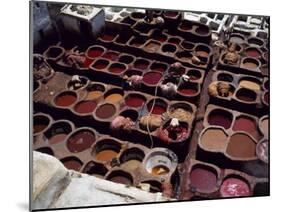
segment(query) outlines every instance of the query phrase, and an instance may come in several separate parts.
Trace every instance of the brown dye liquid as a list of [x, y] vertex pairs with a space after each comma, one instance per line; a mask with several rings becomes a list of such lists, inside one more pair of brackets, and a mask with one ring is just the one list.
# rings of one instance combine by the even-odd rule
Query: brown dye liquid
[[255, 90], [260, 90], [260, 85], [257, 83], [247, 80], [241, 80], [239, 83], [240, 86], [248, 89]]
[[221, 151], [225, 149], [227, 144], [227, 135], [220, 129], [209, 129], [205, 131], [201, 138], [201, 143], [202, 147], [208, 150], [219, 150]]
[[261, 126], [262, 129], [261, 129], [264, 134], [267, 135], [268, 135], [269, 125], [268, 119], [264, 119], [263, 121], [262, 119]]
[[249, 49], [247, 50], [246, 51], [246, 55], [250, 57], [255, 57], [256, 58], [261, 56], [260, 52], [254, 49]]
[[232, 136], [231, 137], [227, 147], [226, 152], [231, 156], [239, 158], [244, 158], [255, 157], [256, 145], [254, 141], [248, 136], [243, 134], [236, 134]]
[[52, 137], [48, 139], [48, 143], [51, 144], [56, 144], [61, 142], [64, 141], [64, 140], [67, 136], [67, 134], [63, 133], [58, 133], [60, 134], [56, 134], [52, 136]]
[[105, 105], [101, 105], [96, 111], [96, 115], [97, 117], [102, 119], [106, 119], [111, 117], [115, 114], [116, 110], [114, 106], [110, 104], [103, 104]]
[[205, 51], [196, 51], [196, 54], [201, 57], [208, 57], [209, 55], [209, 53]]
[[124, 163], [122, 165], [123, 168], [129, 171], [132, 171], [138, 168], [141, 164], [141, 162], [137, 160], [132, 159], [132, 160], [127, 161]]
[[63, 162], [64, 166], [68, 169], [73, 169], [71, 170], [79, 171], [82, 165], [81, 163], [75, 160], [70, 160]]
[[90, 91], [87, 96], [87, 100], [91, 100], [96, 99], [102, 96], [103, 92], [99, 91]]
[[227, 129], [231, 126], [232, 120], [233, 119], [229, 116], [222, 113], [216, 112], [212, 112], [214, 113], [210, 113], [210, 115], [208, 117], [208, 123], [211, 125], [216, 125], [224, 127], [226, 129]]
[[64, 107], [69, 106], [75, 102], [77, 98], [76, 97], [76, 96], [68, 94], [63, 95], [59, 96], [55, 99], [55, 104], [58, 106]]
[[104, 161], [109, 161], [117, 156], [119, 154], [115, 151], [111, 150], [104, 150], [96, 154], [95, 158], [97, 159], [95, 160]]
[[118, 59], [118, 54], [113, 52], [106, 52], [102, 57], [110, 60], [115, 61]]
[[105, 98], [106, 101], [112, 103], [117, 103], [123, 99], [123, 96], [122, 95], [117, 93], [114, 93], [110, 95]]
[[110, 177], [110, 181], [114, 181], [112, 182], [128, 185], [132, 185], [132, 184], [131, 180], [126, 177], [122, 176], [115, 176], [111, 178]]
[[73, 153], [81, 152], [91, 147], [91, 146], [95, 141], [95, 136], [92, 132], [85, 130], [84, 131], [80, 131], [76, 133], [69, 138], [67, 142], [67, 146], [70, 152], [75, 152]]
[[178, 90], [179, 92], [185, 95], [193, 95], [197, 93], [197, 90], [192, 88], [182, 88]]
[[254, 69], [258, 67], [255, 63], [249, 62], [245, 62], [247, 63], [243, 63], [244, 67], [251, 69]]
[[38, 133], [44, 130], [47, 126], [48, 125], [41, 124], [37, 124], [33, 126], [33, 133]]
[[249, 133], [256, 138], [258, 138], [259, 135], [257, 129], [257, 125], [255, 121], [249, 118], [244, 117], [240, 117], [235, 120], [235, 122], [233, 128], [234, 131], [244, 131]]
[[153, 167], [151, 171], [151, 174], [156, 175], [163, 175], [168, 174], [170, 170], [166, 166], [160, 165]]
[[162, 74], [157, 72], [146, 72], [148, 73], [144, 74], [143, 79], [144, 82], [151, 85], [155, 85], [159, 82], [162, 77]]
[[92, 101], [83, 101], [79, 103], [75, 106], [75, 111], [78, 113], [82, 114], [89, 113], [93, 112], [97, 104], [96, 102]]

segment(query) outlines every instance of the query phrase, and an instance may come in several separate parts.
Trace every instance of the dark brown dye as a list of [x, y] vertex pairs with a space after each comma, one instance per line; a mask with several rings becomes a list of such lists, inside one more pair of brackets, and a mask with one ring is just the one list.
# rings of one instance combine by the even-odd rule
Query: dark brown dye
[[132, 185], [132, 181], [128, 178], [124, 176], [115, 176], [111, 178], [110, 177], [110, 181], [112, 181], [116, 183], [119, 183], [127, 185]]
[[91, 147], [91, 146], [95, 141], [95, 136], [92, 131], [86, 130], [80, 130], [72, 135], [68, 140], [67, 143], [67, 147], [70, 152], [76, 153], [81, 152]]
[[104, 104], [100, 106], [99, 106], [96, 111], [96, 115], [98, 118], [105, 119], [112, 117], [115, 113], [116, 111], [115, 107], [111, 104]]
[[166, 65], [159, 63], [155, 63], [151, 65], [150, 69], [153, 71], [163, 72], [167, 69]]
[[74, 94], [66, 93], [64, 94], [62, 94], [57, 97], [56, 97], [55, 101], [55, 105], [62, 107], [66, 107], [71, 105], [75, 102], [77, 98]]
[[105, 53], [102, 57], [108, 59], [112, 61], [116, 61], [118, 58], [118, 54], [114, 52], [109, 51]]
[[149, 64], [149, 62], [145, 60], [138, 60], [134, 63], [134, 67], [140, 69], [144, 70], [145, 68], [146, 70]]
[[130, 64], [132, 61], [133, 63], [134, 58], [132, 56], [126, 55], [124, 55], [120, 57], [119, 60], [119, 61], [123, 63]]
[[116, 37], [113, 35], [107, 34], [103, 34], [101, 37], [102, 40], [107, 41], [111, 41]]
[[250, 90], [244, 89], [242, 89], [238, 91], [237, 94], [237, 98], [243, 101], [247, 102], [251, 102], [255, 101], [256, 97], [256, 93]]
[[197, 80], [201, 78], [201, 73], [199, 71], [195, 70], [192, 70], [188, 71], [188, 76], [189, 76], [191, 80]]
[[48, 143], [52, 145], [52, 144], [56, 144], [61, 142], [64, 141], [64, 140], [67, 136], [67, 134], [63, 133], [58, 133], [60, 134], [56, 134], [52, 136], [52, 137], [48, 139]]
[[181, 40], [177, 38], [171, 38], [167, 41], [170, 43], [175, 44], [179, 44]]
[[108, 62], [104, 60], [98, 60], [98, 61], [94, 63], [93, 67], [97, 69], [105, 69], [109, 63], [110, 62]]
[[36, 133], [38, 133], [44, 130], [48, 125], [42, 124], [37, 124], [33, 126], [33, 131], [34, 135]]
[[253, 119], [245, 117], [240, 117], [235, 120], [233, 128], [234, 131], [244, 131], [249, 133], [255, 137], [259, 136], [258, 135], [257, 129], [257, 125], [255, 121]]
[[163, 14], [165, 14], [165, 16], [169, 17], [173, 17], [173, 18], [177, 16], [178, 14], [178, 12], [168, 11], [167, 11]]
[[190, 174], [190, 182], [192, 187], [199, 190], [203, 192], [211, 192], [215, 190], [217, 185], [217, 177], [215, 173], [206, 169], [200, 168], [199, 167], [194, 169], [193, 169]]
[[78, 113], [82, 114], [91, 113], [96, 107], [97, 103], [94, 101], [83, 101], [79, 103], [75, 106], [75, 111]]
[[198, 26], [200, 27], [196, 28], [195, 32], [199, 34], [204, 35], [208, 34], [209, 32], [208, 28], [204, 26]]
[[254, 141], [248, 136], [244, 134], [239, 133], [232, 136], [231, 137], [227, 147], [226, 152], [231, 156], [239, 158], [248, 158], [255, 157], [256, 145]]
[[145, 98], [139, 95], [131, 95], [127, 97], [125, 101], [125, 103], [127, 106], [134, 107], [138, 107], [142, 106], [145, 102]]
[[218, 111], [213, 111], [209, 114], [208, 119], [208, 123], [211, 125], [215, 125], [224, 127], [226, 129], [230, 128], [232, 121], [232, 115], [227, 113], [226, 111], [216, 110]]
[[79, 171], [82, 166], [81, 161], [80, 163], [77, 159], [76, 161], [73, 157], [73, 159], [70, 159], [63, 161], [64, 166], [68, 169], [75, 170], [75, 171]]
[[162, 74], [157, 72], [146, 72], [148, 73], [144, 74], [143, 79], [144, 82], [151, 85], [154, 85], [158, 83], [162, 77]]

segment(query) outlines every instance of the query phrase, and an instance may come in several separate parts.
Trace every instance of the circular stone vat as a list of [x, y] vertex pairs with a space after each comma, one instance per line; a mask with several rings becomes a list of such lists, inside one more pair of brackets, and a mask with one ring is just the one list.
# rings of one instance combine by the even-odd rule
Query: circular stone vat
[[67, 147], [70, 152], [74, 153], [78, 153], [83, 151], [91, 147], [94, 142], [95, 142], [96, 138], [95, 133], [89, 129], [82, 129], [81, 128], [71, 133], [67, 140]]
[[76, 170], [74, 171], [79, 171], [81, 168], [83, 164], [82, 161], [78, 158], [73, 156], [69, 156], [71, 157], [68, 157], [61, 159], [61, 161], [67, 169]]
[[210, 51], [209, 47], [208, 47], [204, 45], [197, 45], [195, 49], [196, 53], [196, 55], [200, 57], [205, 57], [206, 59], [209, 55], [210, 53]]
[[146, 73], [143, 76], [143, 82], [145, 82], [147, 84], [151, 85], [155, 85], [160, 81], [162, 77], [162, 73], [154, 71], [150, 71]]
[[68, 107], [75, 103], [77, 99], [77, 94], [73, 91], [66, 91], [59, 93], [54, 99], [54, 103], [56, 106], [63, 107]]
[[211, 125], [220, 126], [226, 129], [229, 129], [232, 123], [233, 117], [233, 115], [229, 112], [225, 110], [219, 109], [213, 109], [208, 115], [208, 123]]
[[119, 159], [121, 164], [122, 168], [129, 171], [132, 171], [136, 169], [141, 166], [142, 162], [143, 159], [145, 155], [143, 151], [141, 149], [137, 148], [132, 148], [123, 152]]
[[146, 99], [143, 95], [135, 93], [132, 93], [128, 94], [125, 98], [125, 104], [130, 107], [141, 107], [144, 103], [145, 105]]
[[62, 142], [66, 139], [67, 135], [71, 133], [73, 128], [70, 122], [65, 120], [59, 120], [61, 121], [54, 122], [46, 132], [44, 132], [44, 136], [49, 144], [51, 145], [56, 144]]
[[144, 59], [137, 59], [134, 63], [134, 68], [135, 68], [143, 70], [147, 69], [149, 65], [149, 61]]
[[93, 148], [93, 152], [92, 152], [94, 159], [100, 162], [106, 162], [110, 161], [118, 156], [119, 153], [121, 148], [121, 144], [116, 141], [112, 139], [105, 139], [98, 141]]
[[171, 44], [164, 44], [162, 47], [162, 51], [166, 53], [174, 53], [177, 49], [177, 47], [175, 45]]
[[116, 52], [110, 51], [108, 51], [104, 53], [102, 57], [112, 61], [116, 61], [118, 58], [119, 54]]
[[181, 45], [184, 49], [188, 50], [192, 50], [193, 49], [195, 45], [193, 43], [186, 41], [182, 41]]
[[186, 83], [182, 85], [178, 88], [178, 92], [182, 95], [187, 96], [194, 96], [198, 94], [198, 85], [197, 83], [193, 83], [187, 82], [189, 83]]
[[117, 110], [115, 106], [114, 105], [109, 103], [106, 103], [101, 105], [96, 109], [95, 113], [96, 117], [98, 117], [100, 119], [106, 119], [111, 118], [115, 114]]
[[247, 89], [253, 90], [257, 90], [257, 91], [261, 90], [260, 82], [257, 79], [253, 78], [242, 78], [239, 82], [239, 86], [240, 86]]
[[189, 129], [188, 123], [180, 121], [179, 124], [179, 125], [176, 130], [172, 129], [171, 130], [170, 124], [172, 120], [172, 119], [168, 120], [161, 128], [163, 131], [162, 136], [164, 136], [165, 134], [166, 138], [167, 138], [173, 142], [181, 142], [187, 139], [189, 135], [190, 134]]
[[253, 91], [245, 88], [241, 88], [237, 91], [236, 96], [239, 100], [241, 100], [245, 102], [254, 102], [256, 100], [257, 96], [257, 94]]
[[256, 121], [252, 118], [245, 116], [241, 116], [237, 117], [234, 123], [233, 127], [233, 131], [244, 131], [249, 133], [256, 138], [259, 135], [257, 129], [257, 125]]
[[250, 196], [251, 192], [250, 191], [250, 187], [247, 181], [241, 177], [235, 176], [231, 177], [230, 177], [224, 180], [220, 188], [220, 195], [223, 197], [235, 197]]
[[223, 73], [219, 73], [217, 77], [218, 81], [222, 81], [231, 82], [233, 81], [233, 76], [231, 74]]
[[170, 106], [168, 112], [169, 110], [169, 116], [172, 118], [176, 118], [181, 121], [189, 122], [192, 118], [193, 109], [192, 108], [189, 104], [184, 103], [180, 102], [182, 103], [175, 103], [171, 105]]
[[255, 69], [259, 67], [260, 65], [259, 61], [253, 58], [245, 58], [242, 63], [243, 67], [249, 69]]
[[54, 156], [54, 153], [52, 149], [48, 147], [42, 147], [37, 149], [36, 150], [36, 151], [46, 154], [53, 156]]
[[92, 84], [87, 87], [87, 91], [88, 91], [86, 99], [89, 100], [95, 100], [101, 97], [102, 97], [103, 93], [105, 90], [105, 86], [101, 84], [94, 83]]
[[177, 156], [171, 150], [163, 148], [154, 148], [154, 150], [147, 155], [143, 162], [145, 168], [147, 172], [155, 176], [166, 175], [175, 171], [177, 164], [177, 160], [178, 162]]
[[246, 49], [246, 56], [248, 57], [252, 57], [257, 58], [261, 57], [261, 52], [256, 48], [250, 47]]
[[33, 135], [44, 132], [49, 126], [51, 122], [51, 120], [49, 116], [42, 114], [35, 114], [33, 117]]
[[109, 62], [109, 61], [102, 59], [100, 59], [96, 61], [92, 66], [96, 69], [100, 70], [104, 69], [108, 66]]
[[193, 166], [191, 171], [190, 174], [190, 187], [196, 189], [196, 191], [198, 191], [204, 193], [209, 193], [214, 192], [217, 188], [217, 171], [213, 168], [212, 167], [201, 164], [197, 164]]
[[117, 183], [128, 185], [133, 185], [133, 179], [132, 175], [124, 171], [120, 170], [114, 170], [116, 171], [112, 171], [106, 178], [106, 179], [111, 181]]
[[[165, 111], [166, 113], [167, 108], [167, 104], [164, 100], [158, 98], [150, 100], [147, 104], [147, 108], [148, 112], [151, 112], [153, 114], [160, 115], [164, 113]], [[155, 102], [154, 105], [153, 104], [153, 102]], [[153, 106], [153, 108], [151, 107]]]
[[241, 44], [245, 42], [244, 37], [243, 36], [238, 34], [233, 34], [235, 35], [231, 35], [230, 38], [230, 42], [232, 43]]
[[190, 78], [190, 80], [199, 80], [202, 76], [201, 72], [195, 69], [190, 69], [192, 70], [188, 70], [187, 74]]
[[149, 181], [144, 181], [140, 183], [147, 184], [149, 184], [150, 188], [149, 186], [149, 192], [154, 193], [162, 192], [163, 191], [162, 186], [163, 185], [159, 182], [155, 180], [147, 180]]
[[106, 102], [112, 103], [114, 104], [119, 102], [123, 99], [124, 91], [122, 89], [116, 88], [114, 88], [110, 90], [105, 93], [104, 98]]
[[210, 151], [221, 151], [221, 152], [225, 150], [227, 145], [227, 135], [222, 129], [216, 128], [208, 128], [201, 134], [200, 139], [200, 144], [203, 149]]
[[94, 101], [88, 100], [84, 100], [79, 102], [74, 106], [74, 111], [80, 114], [88, 114], [93, 112], [97, 105], [98, 104]]
[[84, 173], [97, 177], [103, 179], [101, 178], [105, 178], [104, 177], [108, 171], [106, 167], [102, 164], [94, 162], [95, 161], [91, 161], [87, 163], [82, 171]]
[[113, 63], [109, 68], [109, 70], [111, 73], [120, 74], [126, 70], [126, 66], [120, 63]]
[[255, 38], [249, 38], [248, 41], [248, 43], [253, 44], [258, 46], [262, 46], [264, 43], [261, 39]]
[[265, 102], [268, 106], [269, 102], [269, 92], [265, 92], [263, 96], [264, 103]]
[[111, 33], [106, 32], [104, 33], [99, 37], [104, 41], [108, 42], [112, 42], [115, 38], [117, 36]]
[[133, 121], [137, 121], [139, 115], [137, 110], [131, 109], [125, 109], [127, 110], [123, 110], [120, 114], [120, 116], [122, 116], [126, 118], [129, 118]]
[[210, 31], [208, 27], [204, 25], [199, 25], [201, 26], [198, 26], [195, 30], [196, 33], [200, 35], [207, 35]]
[[269, 144], [268, 140], [264, 140], [260, 142], [259, 142], [256, 147], [256, 153], [258, 158], [262, 161], [266, 163], [268, 163], [269, 149]]
[[168, 17], [173, 18], [177, 17], [179, 14], [178, 12], [174, 11], [165, 11], [164, 14], [164, 16]]
[[244, 160], [242, 159], [255, 158], [256, 156], [256, 143], [251, 137], [246, 134], [242, 133], [238, 133], [234, 134], [230, 137], [228, 145], [226, 151], [227, 154], [232, 157], [237, 159]]
[[134, 57], [129, 55], [123, 55], [119, 58], [119, 62], [126, 63], [124, 64], [129, 64], [133, 62], [134, 61]]
[[180, 29], [186, 31], [187, 31], [191, 30], [193, 26], [192, 27], [192, 22], [191, 22], [187, 20], [183, 20], [183, 22], [182, 20], [179, 26]]
[[167, 65], [162, 63], [156, 62], [154, 62], [150, 67], [150, 68], [152, 71], [165, 72], [167, 68]]
[[92, 46], [88, 48], [86, 52], [86, 56], [91, 59], [95, 59], [97, 57], [101, 56], [104, 52], [105, 51], [104, 48], [97, 46]]

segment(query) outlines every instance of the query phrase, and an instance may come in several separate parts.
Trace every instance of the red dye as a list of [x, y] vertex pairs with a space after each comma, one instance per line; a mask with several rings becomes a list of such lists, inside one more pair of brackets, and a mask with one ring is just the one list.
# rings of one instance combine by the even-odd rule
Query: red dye
[[257, 129], [257, 125], [256, 125], [255, 121], [249, 118], [243, 117], [239, 117], [237, 120], [236, 118], [233, 128], [234, 131], [243, 131], [247, 132], [251, 134], [255, 137], [258, 135]]
[[144, 62], [138, 61], [134, 63], [134, 67], [140, 69], [147, 69], [148, 65], [149, 65], [148, 62], [142, 61]]
[[118, 59], [118, 54], [113, 52], [106, 52], [102, 57], [106, 58], [110, 60], [115, 61]]
[[94, 58], [97, 57], [101, 56], [103, 52], [103, 50], [101, 49], [96, 48], [96, 49], [89, 50], [88, 53], [88, 57]]
[[77, 99], [76, 96], [69, 94], [64, 94], [66, 95], [61, 95], [59, 96], [55, 99], [55, 103], [57, 106], [66, 107], [74, 103], [76, 100]]
[[179, 92], [185, 95], [193, 95], [197, 93], [197, 90], [192, 88], [183, 88], [178, 90], [180, 91]]
[[179, 14], [176, 12], [168, 11], [164, 13], [166, 14], [165, 15], [169, 17], [175, 17]]
[[217, 177], [215, 173], [206, 169], [200, 168], [196, 168], [191, 172], [190, 176], [190, 180], [191, 186], [204, 192], [209, 192], [213, 191], [216, 187], [217, 183]]
[[249, 196], [250, 194], [250, 189], [247, 183], [242, 180], [241, 180], [237, 178], [229, 178], [225, 180], [224, 180], [221, 186], [220, 191], [222, 197], [232, 197], [245, 196]]
[[252, 102], [256, 99], [251, 96], [242, 94], [238, 94], [237, 98], [243, 101], [250, 102]]
[[250, 49], [246, 51], [247, 56], [251, 57], [255, 57], [256, 58], [261, 56], [261, 55], [257, 50], [253, 49]]
[[166, 112], [166, 108], [163, 107], [159, 105], [154, 105], [153, 109], [152, 107], [152, 112], [151, 110], [151, 106], [150, 105], [148, 109], [150, 113], [150, 110], [151, 112], [152, 114], [156, 114], [160, 115]]
[[79, 103], [75, 106], [75, 111], [78, 113], [85, 114], [83, 113], [88, 113], [92, 112], [95, 108], [97, 104], [95, 103], [97, 102], [91, 101], [83, 101]]
[[93, 61], [93, 60], [86, 57], [84, 63], [84, 68], [88, 68], [91, 64]]
[[82, 130], [84, 131], [80, 131], [74, 134], [69, 138], [67, 142], [67, 146], [70, 152], [77, 153], [77, 152], [81, 152], [91, 147], [91, 146], [95, 141], [95, 136], [92, 132], [87, 130]]
[[138, 96], [130, 96], [125, 100], [125, 104], [128, 106], [133, 107], [138, 107], [142, 106], [145, 101], [145, 99]]
[[115, 36], [107, 34], [103, 34], [105, 35], [102, 35], [101, 39], [105, 41], [112, 41], [113, 40]]
[[162, 74], [157, 72], [150, 72], [146, 73], [143, 77], [143, 81], [148, 84], [154, 85], [158, 83], [162, 77]]
[[269, 103], [269, 94], [267, 92], [264, 96], [264, 101], [267, 103]]
[[105, 69], [107, 67], [108, 63], [107, 62], [99, 61], [94, 64], [94, 68], [99, 69]]
[[217, 113], [211, 113], [208, 117], [208, 121], [210, 125], [216, 125], [224, 127], [226, 129], [227, 129], [231, 126], [232, 120], [233, 119], [229, 116], [223, 114]]
[[120, 66], [113, 66], [109, 68], [109, 71], [113, 73], [121, 73], [126, 69], [124, 67]]

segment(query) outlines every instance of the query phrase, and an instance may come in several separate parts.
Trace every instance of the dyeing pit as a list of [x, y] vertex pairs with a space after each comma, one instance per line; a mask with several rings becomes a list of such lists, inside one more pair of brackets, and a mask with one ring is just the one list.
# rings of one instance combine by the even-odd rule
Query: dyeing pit
[[107, 92], [104, 96], [105, 101], [113, 104], [119, 103], [122, 99], [123, 100], [124, 91], [120, 89], [119, 89], [115, 88], [117, 89], [112, 89]]
[[231, 136], [227, 147], [226, 152], [229, 156], [239, 159], [242, 159], [255, 158], [256, 154], [256, 142], [250, 137], [247, 134], [237, 133]]
[[126, 170], [131, 171], [135, 170], [136, 169], [141, 166], [142, 162], [143, 159], [145, 155], [143, 151], [137, 148], [132, 148], [123, 152], [120, 158], [121, 167]]
[[104, 53], [104, 49], [100, 47], [95, 46], [88, 48], [88, 50], [86, 52], [86, 56], [90, 58], [91, 59], [95, 59], [95, 58], [100, 56]]
[[269, 120], [267, 116], [265, 117], [263, 117], [260, 122], [261, 131], [262, 131], [265, 136], [268, 136], [269, 128]]
[[245, 180], [240, 177], [231, 177], [224, 180], [220, 188], [220, 193], [222, 197], [237, 197], [248, 196], [251, 194], [249, 185], [248, 184]]
[[144, 103], [145, 105], [146, 99], [143, 95], [132, 93], [130, 94], [128, 94], [125, 98], [125, 104], [130, 107], [141, 107]]
[[76, 112], [80, 114], [87, 114], [93, 112], [97, 105], [98, 104], [94, 101], [86, 100], [84, 101], [78, 102], [74, 107], [75, 112]]
[[71, 91], [65, 91], [61, 93], [56, 96], [54, 100], [55, 105], [61, 107], [68, 107], [74, 103], [76, 102], [77, 98], [77, 94], [75, 92]]
[[159, 47], [160, 49], [161, 43], [153, 41], [150, 41], [150, 42], [146, 44], [144, 48], [148, 51], [150, 52], [154, 52], [158, 51]]
[[145, 73], [143, 77], [143, 82], [144, 82], [150, 85], [155, 85], [159, 82], [162, 77], [162, 74], [159, 72], [154, 71], [150, 71], [146, 73]]
[[258, 90], [258, 92], [261, 88], [261, 86], [256, 82], [255, 82], [248, 80], [241, 80], [239, 83], [240, 86], [247, 89], [254, 90]]
[[154, 71], [163, 72], [161, 73], [165, 72], [166, 68], [167, 70], [167, 65], [160, 63], [154, 62], [150, 67], [151, 70]]
[[107, 103], [101, 105], [96, 109], [95, 114], [96, 116], [101, 119], [107, 119], [111, 117], [115, 114], [117, 109], [116, 108], [113, 104]]
[[204, 193], [209, 193], [214, 192], [217, 188], [217, 173], [215, 169], [211, 167], [197, 164], [193, 167], [191, 172], [190, 175], [190, 187], [195, 189], [197, 191]]
[[149, 61], [142, 59], [138, 59], [134, 62], [134, 66], [133, 64], [134, 68], [135, 68], [143, 70], [147, 69], [149, 65]]
[[236, 96], [239, 100], [241, 100], [247, 102], [254, 102], [256, 100], [257, 96], [257, 94], [253, 91], [245, 88], [241, 88], [237, 91]]
[[112, 171], [106, 178], [106, 179], [111, 181], [117, 183], [128, 185], [133, 185], [133, 179], [132, 175], [126, 172], [119, 170], [117, 171]]
[[87, 87], [87, 91], [88, 91], [86, 99], [89, 100], [95, 100], [101, 97], [102, 97], [104, 90], [105, 92], [105, 87], [103, 85], [99, 84], [91, 84], [91, 85]]
[[47, 129], [47, 128], [50, 124], [51, 121], [49, 117], [45, 115], [41, 114], [37, 114], [33, 116], [33, 135], [36, 134], [40, 133]]
[[96, 69], [100, 70], [104, 69], [108, 66], [109, 62], [109, 61], [102, 59], [100, 59], [96, 61], [92, 66]]
[[76, 170], [74, 171], [79, 171], [81, 168], [83, 164], [77, 157], [71, 156], [72, 157], [68, 157], [61, 159], [61, 161], [67, 169]]
[[96, 143], [96, 144], [93, 148], [93, 155], [96, 160], [100, 162], [106, 162], [110, 161], [118, 156], [119, 152], [120, 152], [121, 146], [118, 142], [112, 139], [103, 139]]
[[250, 133], [253, 137], [258, 138], [259, 134], [257, 130], [257, 124], [255, 120], [249, 117], [243, 116], [239, 116], [241, 117], [237, 117], [234, 123], [233, 130], [236, 131], [244, 131]]
[[[166, 112], [167, 108], [167, 103], [161, 99], [153, 99], [147, 104], [147, 108], [148, 112], [151, 112], [152, 114], [161, 115], [165, 112]], [[153, 102], [155, 101], [154, 106], [153, 106]], [[152, 109], [152, 105], [153, 107]]]
[[71, 133], [73, 128], [69, 121], [63, 120], [59, 120], [61, 121], [54, 122], [46, 132], [44, 132], [44, 136], [45, 138], [47, 143], [51, 145], [59, 143], [63, 141], [64, 141], [67, 136], [67, 135]]
[[94, 142], [95, 142], [96, 138], [95, 133], [92, 131], [88, 129], [78, 129], [72, 133], [67, 140], [67, 147], [70, 152], [75, 153], [81, 152], [91, 147]]
[[225, 129], [229, 129], [232, 123], [233, 116], [230, 112], [223, 110], [219, 109], [215, 109], [210, 112], [208, 116], [208, 122], [210, 125], [221, 126], [225, 128]]
[[216, 128], [207, 128], [203, 133], [200, 138], [200, 143], [203, 148], [210, 151], [218, 151], [222, 152], [226, 149], [227, 143], [227, 135], [222, 129]]
[[126, 66], [120, 63], [116, 63], [112, 64], [109, 68], [109, 71], [112, 73], [119, 74], [126, 70]]

